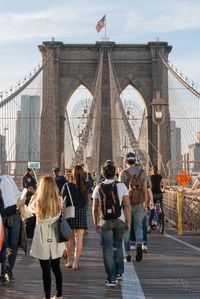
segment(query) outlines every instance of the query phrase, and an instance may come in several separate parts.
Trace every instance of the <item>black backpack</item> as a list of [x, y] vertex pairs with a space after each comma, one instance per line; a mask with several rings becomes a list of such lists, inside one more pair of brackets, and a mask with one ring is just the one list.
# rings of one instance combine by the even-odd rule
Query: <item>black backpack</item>
[[101, 202], [101, 209], [102, 215], [104, 220], [110, 220], [119, 218], [121, 215], [121, 210], [122, 206], [120, 206], [119, 195], [118, 197], [117, 187], [118, 181], [114, 181], [113, 183], [107, 184], [101, 183], [99, 186], [99, 191]]

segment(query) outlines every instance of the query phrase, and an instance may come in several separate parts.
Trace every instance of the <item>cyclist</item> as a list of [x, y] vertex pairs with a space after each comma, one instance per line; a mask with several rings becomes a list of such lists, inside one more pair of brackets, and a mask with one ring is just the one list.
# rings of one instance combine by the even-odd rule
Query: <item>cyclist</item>
[[[162, 205], [163, 193], [161, 189], [162, 185], [164, 188], [164, 183], [161, 175], [157, 173], [157, 166], [153, 166], [152, 173], [152, 174], [150, 177], [150, 182], [153, 195], [153, 198], [154, 206], [159, 199], [161, 206], [162, 208]], [[153, 208], [151, 209], [150, 210], [149, 223], [148, 232], [150, 232], [152, 227], [152, 220], [154, 216], [154, 208]]]

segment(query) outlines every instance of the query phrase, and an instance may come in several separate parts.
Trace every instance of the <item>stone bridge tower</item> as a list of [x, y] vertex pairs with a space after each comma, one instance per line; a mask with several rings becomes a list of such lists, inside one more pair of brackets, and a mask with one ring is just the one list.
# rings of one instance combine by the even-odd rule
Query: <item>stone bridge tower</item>
[[41, 153], [42, 171], [49, 171], [53, 165], [60, 165], [61, 161], [61, 157], [64, 151], [64, 134], [65, 112], [68, 101], [76, 89], [82, 84], [91, 92], [94, 98], [95, 107], [92, 108], [97, 120], [94, 125], [96, 129], [96, 136], [93, 142], [94, 146], [93, 150], [97, 169], [106, 159], [113, 159], [118, 162], [119, 149], [117, 142], [117, 131], [115, 119], [116, 110], [115, 109], [120, 94], [129, 84], [136, 88], [143, 98], [145, 103], [147, 112], [148, 134], [148, 152], [154, 164], [157, 160], [157, 154], [153, 149], [152, 144], [156, 146], [157, 142], [157, 130], [156, 126], [152, 121], [152, 101], [158, 90], [165, 103], [165, 123], [162, 125], [165, 130], [164, 134], [161, 134], [161, 152], [164, 163], [170, 160], [170, 121], [168, 105], [168, 75], [166, 70], [163, 66], [160, 55], [166, 60], [172, 47], [166, 42], [150, 42], [146, 44], [117, 44], [113, 42], [98, 42], [95, 44], [65, 44], [62, 42], [53, 41], [51, 42], [44, 42], [39, 47], [44, 59], [51, 52], [50, 58], [43, 68], [43, 97], [41, 121]]

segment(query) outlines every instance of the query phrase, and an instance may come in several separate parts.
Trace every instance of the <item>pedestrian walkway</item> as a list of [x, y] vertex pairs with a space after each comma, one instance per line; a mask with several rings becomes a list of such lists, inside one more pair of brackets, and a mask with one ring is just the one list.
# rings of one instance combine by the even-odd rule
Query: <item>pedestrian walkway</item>
[[[181, 298], [194, 299], [200, 298], [200, 285], [199, 281], [200, 273], [200, 249], [200, 233], [190, 233], [183, 237], [178, 237], [174, 230], [169, 230], [163, 235], [154, 233], [149, 236], [149, 253], [144, 258], [142, 264], [134, 263], [134, 265], [143, 289], [146, 298], [150, 299], [176, 299]], [[198, 246], [195, 251], [195, 247], [192, 249], [189, 245], [193, 243], [193, 246]], [[185, 244], [181, 243], [182, 239]]]
[[[63, 278], [63, 298], [70, 299], [85, 299], [83, 298], [91, 299], [98, 298], [96, 299], [107, 298], [122, 298], [121, 293], [121, 289], [120, 287], [112, 289], [105, 287], [104, 283], [106, 278], [104, 268], [101, 248], [100, 243], [100, 236], [94, 231], [91, 216], [90, 214], [89, 221], [89, 233], [84, 236], [84, 249], [80, 261], [80, 269], [78, 270], [67, 269], [64, 265], [65, 263], [65, 258], [61, 259]], [[0, 297], [6, 299], [37, 299], [42, 298], [43, 290], [41, 272], [38, 260], [34, 259], [28, 255], [26, 257], [20, 249], [17, 259], [14, 274], [17, 281], [0, 286]], [[55, 286], [53, 283], [52, 290], [52, 297], [55, 293]]]
[[[146, 299], [175, 299], [180, 298], [195, 299], [200, 298], [200, 285], [199, 281], [200, 273], [200, 251], [197, 250], [200, 248], [200, 234], [196, 233], [188, 233], [184, 237], [178, 238], [174, 230], [168, 230], [164, 235], [154, 232], [149, 235], [149, 253], [144, 255], [142, 263], [125, 263], [124, 281], [121, 287], [111, 288], [105, 287], [104, 283], [106, 278], [105, 275], [99, 236], [95, 233], [90, 217], [89, 226], [89, 233], [85, 235], [84, 242], [84, 250], [80, 262], [80, 269], [77, 271], [64, 268], [65, 259], [61, 260], [63, 276], [63, 299]], [[43, 289], [42, 285], [41, 272], [38, 261], [26, 255], [20, 250], [17, 260], [15, 270], [15, 275], [16, 281], [2, 286], [0, 286], [0, 298], [5, 299], [42, 299]], [[52, 297], [56, 289], [54, 283], [52, 289]], [[135, 256], [135, 252], [133, 252], [133, 257]], [[188, 246], [190, 243], [192, 247]]]

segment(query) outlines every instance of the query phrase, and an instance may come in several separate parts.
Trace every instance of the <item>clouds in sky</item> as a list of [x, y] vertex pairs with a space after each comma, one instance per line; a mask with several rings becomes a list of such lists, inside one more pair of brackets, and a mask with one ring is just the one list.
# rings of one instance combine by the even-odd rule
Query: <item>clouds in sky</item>
[[50, 36], [55, 36], [59, 38], [65, 36], [75, 39], [81, 35], [87, 39], [91, 39], [89, 34], [95, 35], [95, 22], [107, 11], [108, 25], [111, 36], [117, 37], [116, 28], [118, 28], [117, 32], [121, 33], [125, 33], [126, 40], [131, 37], [155, 33], [166, 33], [183, 30], [200, 29], [200, 1], [134, 1], [126, 1], [126, 5], [121, 1], [105, 1], [105, 7], [103, 4], [99, 5], [100, 1], [88, 1], [91, 4], [87, 5], [87, 1], [59, 1], [57, 5], [48, 5], [46, 9], [38, 4], [35, 8], [28, 9], [28, 5], [26, 11], [2, 11], [0, 14], [0, 43], [16, 40], [21, 40], [37, 38], [46, 38]]
[[155, 2], [149, 1], [149, 7], [139, 11], [135, 12], [134, 11], [129, 12], [128, 16], [127, 25], [129, 29], [137, 28], [143, 31], [148, 32], [171, 32], [184, 30], [195, 29], [200, 29], [200, 2], [194, 6], [189, 0], [186, 4], [184, 1], [160, 1], [160, 4], [157, 6], [151, 5]]
[[[102, 37], [104, 33], [97, 34], [95, 30], [95, 26], [97, 22], [106, 12], [107, 16], [107, 32], [110, 39], [118, 43], [146, 43], [153, 40], [157, 37], [173, 45], [173, 50], [170, 55], [175, 65], [177, 61], [184, 69], [184, 61], [186, 61], [186, 70], [195, 75], [193, 78], [200, 78], [200, 71], [198, 66], [200, 41], [198, 36], [200, 31], [200, 1], [196, 0], [155, 0], [151, 1], [147, 0], [73, 0], [59, 0], [55, 1], [51, 0], [20, 0], [16, 1], [8, 0], [1, 0], [0, 23], [0, 89], [7, 87], [18, 80], [17, 75], [14, 81], [15, 74], [19, 71], [19, 78], [26, 74], [30, 70], [40, 61], [41, 56], [36, 46], [46, 40], [51, 40], [51, 37], [66, 43], [94, 43]], [[13, 77], [10, 83], [5, 73]]]

